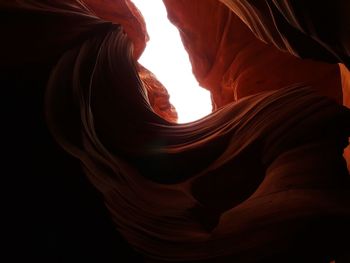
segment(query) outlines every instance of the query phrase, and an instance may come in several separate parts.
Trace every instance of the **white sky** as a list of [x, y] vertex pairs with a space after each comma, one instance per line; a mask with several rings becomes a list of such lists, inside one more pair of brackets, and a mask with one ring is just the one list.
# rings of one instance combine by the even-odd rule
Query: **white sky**
[[192, 69], [187, 52], [185, 51], [177, 28], [171, 24], [167, 17], [167, 13], [162, 0], [132, 0], [144, 16], [146, 23], [147, 29], [150, 39], [144, 52], [139, 61], [143, 65], [154, 73], [158, 79], [167, 89], [170, 95], [170, 101], [176, 108], [178, 115], [178, 122], [183, 123], [190, 122], [201, 118], [209, 114], [212, 109], [210, 95], [208, 91], [200, 87], [192, 73]]

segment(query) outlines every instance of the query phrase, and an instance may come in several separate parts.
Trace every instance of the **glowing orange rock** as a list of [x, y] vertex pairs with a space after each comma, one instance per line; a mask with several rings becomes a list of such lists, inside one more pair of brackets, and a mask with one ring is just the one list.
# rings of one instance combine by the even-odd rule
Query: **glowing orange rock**
[[245, 24], [228, 8], [218, 1], [212, 0], [206, 1], [196, 0], [192, 1], [180, 0], [164, 0], [170, 20], [179, 28], [184, 45], [188, 52], [193, 66], [193, 71], [200, 84], [212, 92], [214, 104], [219, 107], [237, 99], [263, 91], [278, 89], [296, 83], [304, 83], [313, 87], [321, 93], [341, 103], [342, 97], [339, 70], [337, 66], [315, 61], [299, 59], [287, 53], [279, 51], [276, 47], [264, 43], [257, 39]]
[[106, 0], [102, 1], [98, 0], [83, 0], [87, 5], [96, 15], [104, 20], [112, 22], [116, 24], [121, 24], [128, 35], [128, 36], [132, 41], [134, 45], [134, 55], [136, 59], [141, 55], [149, 38], [146, 30], [146, 26], [143, 17], [133, 3], [129, 0], [116, 1], [114, 0]]
[[158, 115], [171, 122], [177, 122], [177, 113], [174, 107], [169, 100], [169, 95], [165, 87], [159, 82], [154, 74], [144, 67], [138, 63], [138, 72], [140, 77], [147, 92], [149, 102], [153, 109]]

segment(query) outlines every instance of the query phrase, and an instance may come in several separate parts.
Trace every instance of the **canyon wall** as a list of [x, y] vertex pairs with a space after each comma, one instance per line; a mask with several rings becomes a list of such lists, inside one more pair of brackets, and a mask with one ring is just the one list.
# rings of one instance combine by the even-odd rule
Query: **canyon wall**
[[[5, 214], [13, 215], [20, 233], [17, 242], [31, 236], [24, 246], [31, 254], [23, 253], [28, 261], [33, 252], [45, 262], [77, 261], [116, 262], [125, 256], [128, 262], [270, 262], [326, 262], [340, 259], [349, 251], [346, 242], [350, 234], [350, 181], [343, 155], [350, 133], [350, 110], [341, 104], [349, 105], [348, 37], [341, 25], [348, 25], [346, 1], [319, 3], [320, 13], [309, 2], [294, 6], [295, 1], [196, 1], [165, 0], [169, 16], [179, 29], [192, 63], [195, 76], [203, 86], [212, 92], [215, 113], [191, 124], [175, 124], [176, 112], [168, 101], [169, 95], [153, 74], [136, 62], [148, 39], [145, 24], [141, 15], [130, 1], [57, 0], [19, 0], [0, 2], [0, 27], [4, 35], [0, 45], [0, 79], [4, 94], [2, 128], [5, 179], [9, 176], [15, 183], [6, 185], [12, 192], [7, 196], [14, 211]], [[333, 18], [331, 23], [325, 25], [321, 17]]]
[[[209, 0], [205, 1], [195, 0], [190, 2], [183, 0], [164, 0], [168, 13], [168, 17], [179, 29], [183, 43], [189, 55], [193, 68], [193, 72], [201, 86], [211, 91], [214, 108], [219, 108], [233, 101], [266, 90], [272, 90], [299, 83], [312, 86], [321, 94], [331, 98], [340, 103], [344, 101], [344, 105], [349, 106], [347, 102], [350, 92], [348, 81], [346, 77], [346, 67], [341, 63], [342, 77], [337, 63], [330, 64], [325, 62], [347, 61], [348, 57], [347, 51], [350, 43], [346, 29], [349, 28], [344, 10], [350, 10], [347, 1], [337, 1], [331, 4], [324, 3], [316, 9], [307, 3], [298, 3], [286, 2], [282, 5], [275, 2], [269, 5], [267, 1], [223, 1]], [[277, 17], [287, 25], [281, 28], [274, 22]], [[349, 148], [346, 149], [345, 155], [350, 168]], [[280, 8], [274, 12], [269, 11], [275, 3]], [[306, 12], [303, 16], [296, 11]], [[276, 15], [283, 12], [283, 17]], [[299, 31], [293, 35], [291, 31]], [[291, 26], [296, 28], [287, 30]]]

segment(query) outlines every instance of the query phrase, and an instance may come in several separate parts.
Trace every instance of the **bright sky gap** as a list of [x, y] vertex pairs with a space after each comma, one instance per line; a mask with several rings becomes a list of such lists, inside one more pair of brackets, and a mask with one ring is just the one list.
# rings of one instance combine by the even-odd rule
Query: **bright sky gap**
[[177, 28], [171, 24], [167, 17], [167, 13], [162, 0], [154, 0], [150, 1], [142, 0], [132, 0], [141, 12], [145, 19], [148, 33], [150, 37], [150, 41], [148, 42], [145, 50], [139, 61], [139, 62], [154, 73], [158, 79], [167, 89], [170, 95], [170, 101], [175, 107], [178, 112], [178, 123], [185, 123], [197, 120], [209, 114], [212, 110], [210, 94], [207, 90], [201, 88], [192, 73], [192, 69], [188, 55], [184, 48]]

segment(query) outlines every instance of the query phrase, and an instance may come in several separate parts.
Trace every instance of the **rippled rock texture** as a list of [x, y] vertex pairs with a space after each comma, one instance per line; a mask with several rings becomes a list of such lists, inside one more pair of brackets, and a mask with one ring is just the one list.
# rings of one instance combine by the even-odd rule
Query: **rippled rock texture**
[[[345, 12], [350, 10], [349, 3], [341, 0], [330, 3], [319, 4], [313, 1], [306, 3], [295, 3], [291, 1], [262, 1], [210, 0], [204, 1], [196, 0], [189, 3], [184, 0], [164, 0], [168, 13], [169, 19], [179, 28], [184, 45], [190, 56], [194, 74], [201, 85], [211, 91], [214, 107], [218, 108], [238, 99], [261, 91], [278, 89], [294, 83], [303, 83], [316, 87], [319, 92], [349, 107], [348, 97], [350, 93], [348, 75], [349, 60], [350, 41], [348, 31], [350, 27], [350, 22]], [[321, 61], [332, 62], [342, 62], [346, 64], [340, 64], [341, 72], [336, 64], [327, 64]], [[345, 152], [350, 172], [349, 147]], [[206, 41], [207, 37], [213, 41]], [[296, 56], [304, 58], [299, 60]]]
[[[322, 262], [341, 259], [348, 250], [346, 241], [350, 234], [350, 179], [343, 154], [350, 134], [350, 117], [349, 104], [348, 38], [343, 28], [350, 24], [345, 11], [349, 6], [344, 0], [318, 4], [319, 9], [292, 1], [263, 1], [165, 0], [169, 17], [180, 30], [182, 39], [191, 59], [195, 76], [201, 84], [212, 92], [215, 111], [211, 115], [190, 124], [176, 124], [176, 112], [168, 100], [169, 95], [153, 74], [135, 62], [143, 50], [148, 37], [142, 16], [129, 0], [111, 1], [40, 1], [20, 0], [0, 2], [0, 26], [4, 35], [1, 45], [1, 81], [6, 100], [3, 132], [9, 146], [5, 145], [11, 175], [16, 181], [13, 188], [21, 201], [13, 205], [20, 214], [20, 225], [27, 231], [32, 228], [41, 245], [36, 255], [44, 261], [68, 262], [82, 260], [98, 262], [116, 262], [124, 257], [130, 262]], [[324, 15], [333, 19], [331, 23], [319, 18]]]

